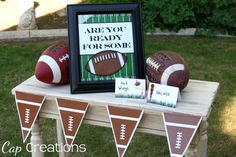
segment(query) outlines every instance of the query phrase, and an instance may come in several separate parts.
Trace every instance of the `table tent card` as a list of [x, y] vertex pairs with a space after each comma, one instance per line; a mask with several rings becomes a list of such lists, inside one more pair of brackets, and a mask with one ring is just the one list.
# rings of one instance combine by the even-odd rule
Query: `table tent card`
[[42, 105], [45, 99], [45, 96], [31, 94], [15, 91], [15, 97], [16, 105], [20, 121], [21, 128], [22, 132], [23, 142], [25, 142], [31, 131], [36, 119], [38, 115]]
[[141, 119], [143, 114], [143, 110], [132, 109], [126, 108], [115, 107], [111, 106], [107, 106], [109, 117], [112, 127], [112, 129], [116, 145], [117, 151], [119, 157], [123, 157], [131, 141], [134, 134]]
[[197, 130], [201, 122], [202, 118], [203, 117], [183, 114], [169, 113], [163, 113], [163, 116], [166, 133], [168, 141], [169, 148], [171, 157], [183, 157]]
[[145, 79], [139, 79], [121, 78], [116, 78], [115, 81], [115, 97], [128, 98], [135, 98], [144, 99], [146, 95], [146, 83]]
[[174, 107], [176, 107], [178, 96], [180, 101], [180, 99], [179, 88], [171, 86], [163, 85], [154, 83], [150, 83], [149, 85], [147, 98], [147, 102], [165, 106], [170, 107], [176, 108]]
[[61, 121], [64, 135], [66, 143], [69, 145], [72, 145], [75, 138], [77, 134], [84, 117], [85, 114], [89, 105], [87, 104], [89, 103], [75, 101], [57, 98], [56, 100], [58, 108]]

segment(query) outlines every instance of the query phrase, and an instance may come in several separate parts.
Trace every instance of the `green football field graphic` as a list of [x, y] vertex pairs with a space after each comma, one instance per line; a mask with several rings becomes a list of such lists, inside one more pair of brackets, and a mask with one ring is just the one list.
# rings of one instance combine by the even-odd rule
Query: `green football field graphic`
[[[117, 77], [120, 77], [131, 78], [135, 77], [134, 71], [133, 60], [133, 54], [131, 53], [127, 53], [126, 55], [127, 59], [126, 63], [121, 70], [112, 75], [108, 76], [100, 76], [92, 74], [89, 72], [85, 70], [86, 65], [88, 61], [93, 55], [85, 55], [81, 56], [81, 65], [82, 69], [81, 74], [82, 81], [90, 81], [107, 80], [113, 80]], [[104, 70], [106, 70], [105, 68]]]
[[[117, 77], [128, 78], [135, 78], [134, 56], [134, 52], [126, 52], [128, 53], [123, 53], [121, 54], [125, 54], [127, 58], [127, 60], [124, 66], [117, 72], [111, 75], [107, 76], [101, 76], [95, 75], [87, 71], [86, 70], [86, 65], [93, 55], [81, 55], [80, 57], [81, 65], [81, 81], [94, 81], [109, 80], [113, 80]], [[81, 15], [78, 16], [82, 16], [78, 18], [80, 19], [79, 22], [80, 23], [85, 24], [104, 23], [112, 23], [131, 22], [131, 14], [127, 13], [129, 14], [101, 14]]]
[[99, 23], [109, 23], [124, 22], [131, 22], [131, 14], [93, 14], [95, 15], [91, 15], [87, 16], [88, 19], [84, 22], [82, 23], [84, 24]]

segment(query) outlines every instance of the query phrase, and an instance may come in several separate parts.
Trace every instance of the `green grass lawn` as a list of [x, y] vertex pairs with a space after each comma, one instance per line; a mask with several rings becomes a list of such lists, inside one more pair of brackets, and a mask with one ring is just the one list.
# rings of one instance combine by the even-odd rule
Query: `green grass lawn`
[[[236, 39], [195, 38], [173, 38], [175, 37], [161, 38], [148, 36], [145, 40], [145, 53], [146, 57], [159, 50], [170, 50], [178, 52], [185, 58], [189, 65], [191, 79], [214, 81], [220, 82], [220, 88], [209, 119], [209, 128], [208, 132], [209, 138], [208, 157], [232, 157], [236, 156]], [[0, 43], [0, 121], [0, 149], [5, 141], [10, 141], [12, 146], [22, 146], [24, 151], [17, 155], [17, 157], [29, 157], [31, 154], [26, 152], [22, 143], [22, 139], [21, 134], [18, 117], [15, 105], [14, 98], [11, 94], [11, 89], [29, 77], [34, 74], [34, 67], [42, 51], [56, 41], [39, 41], [36, 42]], [[111, 129], [107, 128], [91, 126], [83, 124], [75, 141], [79, 144], [85, 143], [87, 148], [87, 153], [73, 153], [73, 157], [81, 156], [88, 157], [117, 157], [115, 146]], [[166, 137], [162, 137], [140, 133], [136, 133], [126, 153], [125, 157], [152, 157], [156, 156], [163, 157], [169, 157], [169, 152]], [[54, 120], [49, 120], [41, 119], [42, 131], [43, 137], [46, 144], [52, 144], [56, 142], [56, 129]], [[58, 153], [47, 153], [45, 157], [56, 157]], [[0, 157], [12, 157], [14, 154], [4, 154], [0, 153]]]

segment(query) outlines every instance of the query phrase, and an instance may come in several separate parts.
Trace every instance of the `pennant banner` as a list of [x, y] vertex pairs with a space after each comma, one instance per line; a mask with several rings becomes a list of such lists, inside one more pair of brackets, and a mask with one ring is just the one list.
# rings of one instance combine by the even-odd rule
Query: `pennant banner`
[[38, 115], [42, 105], [45, 99], [45, 96], [38, 95], [25, 93], [21, 92], [15, 91], [15, 97], [16, 105], [20, 121], [21, 128], [22, 132], [23, 142], [25, 142], [31, 131], [36, 119]]
[[119, 157], [123, 157], [127, 149], [141, 119], [143, 114], [143, 110], [139, 110], [133, 109], [123, 108], [117, 107], [107, 106], [107, 108], [110, 120], [112, 127], [114, 137], [116, 145], [117, 151]]
[[163, 116], [168, 143], [171, 156], [172, 157], [183, 157], [196, 132], [196, 131], [198, 128], [202, 119], [202, 117], [195, 116], [183, 114], [169, 113], [163, 113]]
[[61, 99], [57, 98], [57, 104], [61, 121], [64, 135], [66, 143], [70, 145], [72, 145], [75, 138], [82, 122], [88, 107], [88, 103], [81, 102], [69, 100]]

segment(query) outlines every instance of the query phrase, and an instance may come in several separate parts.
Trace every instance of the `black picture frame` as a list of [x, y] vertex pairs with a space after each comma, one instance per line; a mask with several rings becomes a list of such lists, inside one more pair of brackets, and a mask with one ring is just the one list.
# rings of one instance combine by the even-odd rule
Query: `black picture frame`
[[[67, 6], [68, 28], [68, 37], [70, 57], [70, 80], [71, 92], [72, 94], [79, 93], [102, 92], [113, 92], [115, 88], [115, 82], [114, 77], [121, 77], [145, 79], [144, 68], [144, 59], [143, 36], [142, 26], [140, 14], [141, 14], [140, 3], [125, 3], [123, 4], [85, 4], [69, 5]], [[109, 26], [114, 26], [113, 33], [117, 30], [124, 34], [115, 35], [115, 34], [108, 37], [109, 34], [106, 31], [103, 35], [103, 39], [110, 40], [108, 39], [121, 40], [117, 43], [112, 43], [112, 42], [106, 45], [103, 42], [102, 49], [103, 50], [106, 46], [115, 50], [118, 46], [122, 51], [132, 49], [134, 52], [124, 54], [128, 56], [126, 60], [126, 74], [122, 74], [125, 70], [118, 72], [108, 76], [102, 76], [94, 74], [88, 70], [93, 68], [89, 68], [85, 69], [90, 60], [88, 59], [86, 66], [84, 64], [86, 61], [86, 57], [89, 58], [89, 51], [91, 53], [95, 52], [91, 58], [100, 51], [92, 46], [91, 45], [95, 44], [95, 37], [89, 36], [90, 38], [87, 43], [83, 40], [87, 40], [86, 33], [96, 33], [95, 28], [91, 27], [97, 25], [97, 30], [102, 29], [109, 31]], [[123, 40], [127, 40], [133, 41], [125, 44], [118, 43]], [[128, 34], [132, 36], [128, 36], [128, 39], [123, 37]], [[130, 62], [132, 67], [130, 71]], [[122, 18], [123, 22], [119, 22]], [[102, 23], [102, 16], [104, 20]], [[100, 39], [101, 44], [103, 41]], [[107, 65], [106, 68], [110, 68]], [[104, 27], [106, 24], [107, 28]], [[115, 25], [117, 27], [115, 30]], [[116, 19], [117, 21], [113, 20]], [[85, 28], [88, 27], [89, 29]]]

